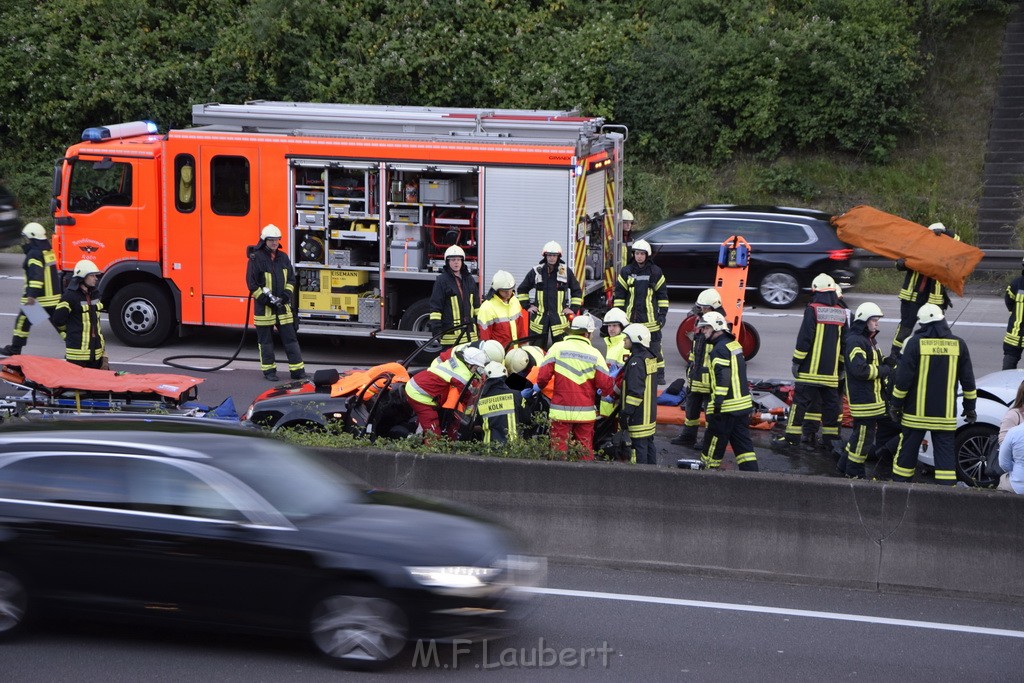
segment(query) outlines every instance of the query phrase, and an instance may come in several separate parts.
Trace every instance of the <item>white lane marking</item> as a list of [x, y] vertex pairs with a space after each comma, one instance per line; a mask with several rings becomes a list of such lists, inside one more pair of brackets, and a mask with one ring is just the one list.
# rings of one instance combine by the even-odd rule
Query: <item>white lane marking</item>
[[646, 603], [781, 615], [878, 624], [1008, 637], [1024, 639], [1024, 631], [991, 628], [935, 622], [899, 619], [862, 615], [726, 603], [626, 594], [547, 588], [523, 588], [522, 590], [536, 594], [630, 602]]

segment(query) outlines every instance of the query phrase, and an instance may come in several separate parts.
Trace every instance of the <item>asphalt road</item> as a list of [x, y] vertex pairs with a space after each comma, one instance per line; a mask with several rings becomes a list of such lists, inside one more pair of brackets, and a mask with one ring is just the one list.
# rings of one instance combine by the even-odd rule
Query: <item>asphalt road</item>
[[[913, 681], [960, 680], [1017, 681], [1024, 663], [1024, 607], [930, 596], [881, 595], [873, 592], [681, 576], [660, 572], [555, 565], [550, 567], [548, 586], [537, 598], [531, 614], [515, 637], [480, 645], [413, 645], [380, 676], [448, 680], [646, 680], [753, 681], [890, 680]], [[336, 681], [340, 672], [315, 657], [310, 646], [299, 640], [175, 631], [157, 628], [60, 621], [41, 623], [13, 642], [0, 645], [2, 680], [11, 682], [174, 681]]]
[[[155, 350], [123, 346], [104, 323], [107, 348], [112, 368], [132, 372], [176, 372], [204, 378], [199, 390], [200, 401], [214, 406], [230, 396], [241, 413], [253, 399], [270, 386], [259, 373], [254, 332], [249, 331], [239, 359], [215, 373], [172, 369], [163, 364], [164, 357], [182, 355], [192, 357], [206, 355], [229, 357], [237, 350], [242, 333], [240, 329], [195, 329]], [[958, 335], [964, 337], [970, 347], [977, 377], [1001, 369], [1001, 339], [1007, 315], [1000, 297], [980, 296], [955, 300], [949, 316]], [[801, 307], [780, 311], [750, 305], [744, 319], [759, 330], [762, 349], [748, 364], [748, 378], [790, 380], [790, 357], [802, 314]], [[406, 357], [413, 349], [410, 344], [349, 337], [334, 338], [306, 335], [300, 338], [309, 371], [324, 367], [365, 367]], [[767, 471], [832, 475], [834, 460], [829, 456], [798, 450], [775, 452], [768, 446], [771, 432], [755, 431], [753, 435], [761, 469]], [[24, 283], [20, 254], [0, 254], [0, 303], [0, 329], [0, 345], [8, 342]], [[692, 299], [674, 298], [668, 319], [665, 353], [669, 380], [683, 376], [683, 361], [675, 347], [675, 330], [692, 306]], [[25, 351], [37, 355], [63, 357], [63, 344], [52, 327], [34, 330]], [[678, 458], [692, 456], [694, 452], [667, 443], [681, 428], [664, 424], [658, 428], [657, 443], [659, 464], [672, 467]], [[868, 296], [851, 291], [845, 296], [852, 309], [867, 299], [877, 302], [886, 313], [897, 316], [899, 307], [895, 296]], [[887, 352], [897, 320], [885, 318], [882, 325], [882, 348]], [[178, 362], [199, 367], [218, 366], [220, 360], [182, 358]], [[281, 378], [286, 377], [286, 365], [279, 363]], [[731, 456], [727, 456], [725, 467], [733, 467]], [[279, 361], [285, 358], [282, 349], [278, 350]], [[0, 396], [10, 389], [0, 387]]]

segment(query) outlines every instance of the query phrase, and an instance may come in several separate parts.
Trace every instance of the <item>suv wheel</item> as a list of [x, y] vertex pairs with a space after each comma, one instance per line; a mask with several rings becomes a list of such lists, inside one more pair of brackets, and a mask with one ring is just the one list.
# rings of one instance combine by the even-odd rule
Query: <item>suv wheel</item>
[[801, 291], [799, 283], [796, 277], [793, 273], [783, 270], [776, 270], [765, 274], [758, 285], [758, 295], [765, 305], [771, 308], [788, 308], [797, 300]]

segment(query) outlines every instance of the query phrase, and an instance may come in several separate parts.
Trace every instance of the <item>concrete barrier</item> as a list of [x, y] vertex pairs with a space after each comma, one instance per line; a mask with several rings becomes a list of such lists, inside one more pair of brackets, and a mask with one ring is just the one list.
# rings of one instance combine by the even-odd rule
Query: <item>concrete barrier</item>
[[435, 496], [478, 508], [517, 531], [539, 553], [555, 559], [594, 564], [659, 567], [717, 576], [764, 577], [787, 582], [847, 586], [882, 591], [918, 591], [1024, 602], [1024, 583], [1019, 579], [1024, 547], [1024, 498], [1000, 492], [942, 488], [928, 484], [882, 483], [764, 473], [749, 474], [652, 468], [609, 463], [570, 463], [352, 450], [324, 450], [319, 451], [374, 487]]

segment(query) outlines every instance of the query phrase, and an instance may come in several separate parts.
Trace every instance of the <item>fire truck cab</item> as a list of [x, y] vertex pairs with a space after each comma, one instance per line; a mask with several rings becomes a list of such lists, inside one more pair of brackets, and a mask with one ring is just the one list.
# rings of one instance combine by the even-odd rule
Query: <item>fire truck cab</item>
[[542, 244], [556, 240], [594, 307], [609, 303], [620, 258], [624, 128], [569, 111], [447, 109], [256, 101], [238, 105], [204, 104], [193, 106], [193, 127], [159, 134], [154, 123], [141, 121], [87, 129], [55, 167], [52, 206], [56, 226], [55, 249], [60, 267], [67, 272], [82, 258], [93, 260], [104, 273], [99, 286], [114, 334], [129, 346], [154, 347], [189, 326], [244, 327], [248, 293], [245, 282], [246, 248], [256, 243], [262, 226], [272, 222], [284, 232], [282, 246], [296, 265], [300, 332], [425, 340], [431, 289], [449, 245], [461, 246], [485, 296], [493, 272], [506, 269], [520, 280], [541, 258]]

